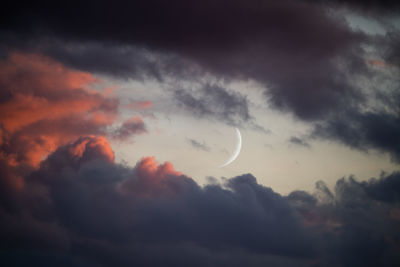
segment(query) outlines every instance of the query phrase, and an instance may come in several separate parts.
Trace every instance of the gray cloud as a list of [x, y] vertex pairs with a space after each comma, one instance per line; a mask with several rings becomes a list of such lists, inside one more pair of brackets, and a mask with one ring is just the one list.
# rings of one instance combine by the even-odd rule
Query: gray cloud
[[199, 150], [202, 150], [208, 152], [210, 151], [210, 149], [204, 141], [202, 142], [200, 142], [196, 140], [188, 138], [187, 140], [190, 145], [195, 148]]
[[146, 126], [142, 119], [139, 117], [135, 116], [123, 122], [123, 124], [118, 128], [112, 132], [112, 137], [121, 140], [125, 140], [130, 137], [136, 134], [142, 134], [147, 132]]
[[225, 89], [219, 86], [213, 85], [206, 85], [196, 90], [179, 89], [174, 92], [174, 97], [183, 108], [196, 116], [217, 119], [231, 125], [240, 125], [249, 122], [253, 118], [250, 116], [248, 104], [246, 97], [234, 92], [229, 92]]
[[295, 136], [291, 136], [291, 138], [289, 140], [290, 143], [300, 146], [303, 146], [309, 148], [311, 147], [309, 143], [305, 140], [301, 138]]
[[365, 151], [368, 149], [376, 149], [382, 151], [389, 152], [394, 162], [400, 162], [400, 117], [396, 114], [388, 113], [383, 111], [361, 112], [357, 110], [347, 110], [343, 114], [339, 113], [335, 116], [323, 123], [318, 123], [314, 131], [313, 136], [319, 138], [325, 138], [337, 140], [351, 147]]

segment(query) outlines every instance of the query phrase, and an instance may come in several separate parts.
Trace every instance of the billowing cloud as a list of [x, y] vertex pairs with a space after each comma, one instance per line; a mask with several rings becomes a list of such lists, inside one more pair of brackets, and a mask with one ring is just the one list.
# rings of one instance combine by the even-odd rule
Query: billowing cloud
[[102, 135], [112, 135], [122, 141], [132, 135], [146, 132], [145, 124], [140, 118], [136, 116], [124, 122], [113, 134], [107, 129], [118, 119], [118, 109], [119, 101], [114, 97], [93, 88], [102, 82], [89, 73], [73, 70], [51, 59], [35, 54], [12, 53], [0, 61], [0, 85], [1, 89], [0, 98], [0, 134], [1, 157], [9, 161], [11, 165], [26, 164], [35, 167], [50, 153], [56, 150], [60, 146], [87, 134]]
[[[159, 165], [152, 156], [144, 158], [133, 168], [115, 164], [108, 144], [103, 137], [88, 136], [68, 145], [59, 148], [46, 159], [37, 170], [26, 177], [27, 186], [17, 196], [17, 213], [9, 213], [2, 205], [0, 210], [3, 224], [0, 231], [6, 230], [3, 247], [8, 239], [16, 241], [14, 253], [23, 253], [27, 250], [42, 248], [50, 257], [42, 257], [42, 264], [49, 264], [56, 255], [64, 255], [70, 261], [80, 259], [95, 266], [99, 264], [124, 266], [149, 264], [153, 266], [177, 266], [195, 264], [201, 254], [205, 256], [202, 262], [213, 264], [233, 262], [223, 256], [236, 252], [244, 263], [258, 262], [256, 266], [266, 262], [305, 261], [313, 255], [313, 247], [294, 211], [283, 197], [268, 188], [261, 186], [252, 175], [248, 174], [227, 180], [223, 186], [215, 185], [200, 187], [195, 181], [175, 170], [169, 162]], [[182, 249], [186, 251], [184, 263], [179, 260], [182, 256]], [[11, 253], [6, 259], [10, 264], [14, 261]], [[143, 251], [153, 251], [150, 256], [141, 255]], [[46, 247], [52, 244], [59, 244], [48, 251]], [[53, 225], [46, 233], [46, 225]], [[30, 226], [23, 228], [24, 223]], [[45, 237], [39, 234], [44, 231]]]
[[374, 179], [364, 182], [359, 182], [352, 177], [338, 180], [333, 193], [322, 182], [318, 183], [318, 191], [313, 195], [300, 191], [296, 191], [289, 194], [288, 198], [299, 212], [307, 226], [317, 232], [321, 251], [324, 251], [318, 261], [323, 266], [390, 266], [396, 263], [400, 262], [400, 258], [398, 253], [400, 237], [397, 220], [395, 214], [399, 206], [399, 186], [400, 176], [398, 172], [388, 175], [384, 174], [378, 179]]
[[[88, 136], [57, 149], [41, 164], [39, 169], [25, 176], [26, 186], [20, 191], [1, 196], [0, 210], [2, 239], [0, 245], [6, 253], [3, 262], [27, 266], [23, 259], [41, 265], [50, 265], [62, 261], [74, 266], [127, 266], [138, 265], [161, 266], [193, 266], [237, 264], [260, 266], [271, 264], [279, 266], [390, 266], [400, 262], [397, 251], [400, 238], [397, 215], [399, 208], [400, 191], [398, 187], [400, 176], [395, 173], [365, 182], [358, 182], [352, 177], [338, 181], [333, 193], [321, 182], [317, 183], [317, 191], [313, 194], [302, 191], [294, 191], [285, 197], [262, 185], [250, 173], [201, 187], [194, 180], [175, 170], [170, 163], [158, 164], [153, 157], [145, 157], [132, 168], [114, 163], [112, 150], [104, 137]], [[12, 210], [6, 203], [13, 204]]]

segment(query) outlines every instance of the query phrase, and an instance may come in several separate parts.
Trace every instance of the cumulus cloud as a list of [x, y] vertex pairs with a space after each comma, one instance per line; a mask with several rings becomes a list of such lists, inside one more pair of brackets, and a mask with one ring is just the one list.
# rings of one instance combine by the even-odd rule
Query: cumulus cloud
[[282, 196], [271, 189], [259, 184], [254, 176], [246, 174], [200, 187], [194, 180], [175, 170], [171, 163], [158, 164], [153, 157], [144, 157], [133, 168], [115, 163], [111, 148], [104, 137], [87, 136], [59, 148], [43, 161], [40, 168], [23, 176], [26, 186], [21, 190], [1, 195], [0, 210], [0, 229], [3, 238], [0, 242], [6, 263], [27, 266], [28, 261], [47, 266], [62, 261], [74, 266], [130, 266], [135, 265], [166, 266], [209, 265], [214, 266], [242, 264], [248, 266], [264, 266], [269, 263], [278, 266], [391, 266], [400, 262], [397, 252], [400, 238], [398, 213], [400, 209], [399, 173], [383, 174], [380, 178], [360, 183], [352, 177], [339, 180], [333, 192], [321, 182], [317, 182], [317, 190], [312, 194], [302, 191], [295, 191], [286, 196]]
[[[358, 182], [354, 177], [344, 178], [337, 181], [334, 192], [330, 191], [323, 183], [319, 182], [318, 190], [313, 195], [300, 191], [289, 193], [288, 198], [298, 211], [307, 226], [318, 233], [316, 242], [320, 244], [320, 248], [323, 252], [318, 261], [321, 266], [390, 266], [400, 261], [398, 253], [400, 233], [397, 219], [394, 215], [399, 206], [398, 197], [400, 192], [398, 186], [400, 179], [399, 173], [393, 173], [389, 175], [384, 174], [378, 179], [373, 179], [363, 182]], [[382, 197], [388, 192], [390, 192], [388, 197]], [[390, 190], [389, 185], [393, 186]]]
[[[4, 240], [15, 240], [14, 253], [22, 253], [40, 248], [50, 257], [41, 257], [41, 264], [50, 264], [52, 258], [61, 255], [71, 261], [81, 259], [95, 266], [99, 264], [107, 266], [117, 264], [124, 266], [149, 264], [153, 266], [182, 266], [196, 262], [201, 255], [205, 256], [201, 262], [208, 264], [226, 264], [232, 262], [226, 255], [237, 252], [243, 264], [253, 263], [257, 266], [268, 262], [304, 262], [313, 255], [313, 247], [294, 211], [286, 199], [268, 188], [260, 185], [252, 175], [248, 174], [227, 180], [223, 187], [215, 184], [202, 187], [190, 178], [175, 170], [169, 162], [160, 165], [151, 157], [145, 157], [132, 168], [113, 163], [113, 155], [106, 140], [102, 137], [88, 136], [60, 148], [53, 153], [41, 164], [40, 168], [26, 177], [27, 186], [17, 196], [17, 212], [11, 214], [1, 205], [2, 226], [1, 231], [7, 230], [6, 238], [2, 240], [2, 246], [6, 245]], [[150, 256], [138, 256], [144, 251], [154, 251]], [[7, 260], [11, 265], [14, 260], [12, 254], [7, 256]], [[9, 224], [18, 220], [22, 220], [17, 224]], [[52, 226], [46, 233], [46, 225]], [[53, 243], [58, 245], [48, 249]], [[22, 228], [27, 223], [30, 227]], [[39, 234], [44, 231], [45, 237]], [[187, 252], [183, 256], [182, 249]], [[35, 256], [40, 259], [40, 254]]]

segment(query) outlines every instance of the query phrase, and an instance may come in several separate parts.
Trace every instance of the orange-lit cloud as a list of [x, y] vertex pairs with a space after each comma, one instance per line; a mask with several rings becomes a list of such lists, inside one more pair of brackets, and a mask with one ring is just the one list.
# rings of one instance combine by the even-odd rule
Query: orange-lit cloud
[[14, 165], [23, 163], [32, 166], [36, 166], [50, 153], [60, 146], [85, 135], [104, 135], [106, 127], [112, 124], [117, 117], [118, 107], [118, 100], [90, 87], [96, 83], [101, 82], [89, 73], [72, 70], [53, 60], [39, 55], [18, 53], [10, 53], [6, 59], [0, 60], [0, 85], [2, 89], [0, 96], [1, 155]]
[[169, 196], [173, 196], [180, 190], [178, 184], [171, 186], [170, 179], [179, 180], [181, 176], [183, 180], [188, 178], [181, 173], [175, 170], [173, 166], [169, 161], [159, 165], [154, 157], [143, 157], [136, 165], [131, 177], [125, 180], [119, 187], [122, 193], [134, 197], [140, 197]]
[[101, 136], [94, 136], [93, 135], [89, 136], [83, 137], [76, 141], [69, 149], [70, 155], [74, 158], [79, 158], [77, 159], [86, 158], [101, 158], [106, 160], [110, 162], [114, 162], [115, 156], [114, 158], [114, 153], [109, 143], [105, 137]]
[[136, 110], [139, 109], [147, 109], [151, 107], [152, 106], [152, 102], [150, 101], [136, 101], [134, 100], [125, 106], [128, 108]]
[[165, 162], [164, 164], [158, 164], [155, 158], [156, 157], [144, 157], [136, 166], [136, 171], [139, 175], [155, 181], [163, 179], [167, 176], [170, 175], [179, 176], [183, 174], [175, 170], [174, 169], [173, 165], [169, 162]]

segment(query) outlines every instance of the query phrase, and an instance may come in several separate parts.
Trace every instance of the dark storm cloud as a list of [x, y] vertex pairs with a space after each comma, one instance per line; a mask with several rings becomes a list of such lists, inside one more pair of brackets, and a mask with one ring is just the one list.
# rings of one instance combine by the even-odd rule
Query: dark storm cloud
[[318, 124], [313, 133], [314, 137], [319, 137], [337, 140], [351, 147], [362, 150], [366, 150], [371, 148], [387, 152], [389, 152], [393, 160], [400, 163], [400, 117], [396, 114], [376, 111], [362, 113], [357, 110], [348, 110], [343, 113], [339, 113], [335, 116], [323, 123]]
[[194, 139], [189, 138], [187, 139], [190, 145], [195, 148], [201, 150], [209, 152], [210, 150], [210, 149], [204, 141], [202, 142], [200, 142]]
[[[273, 108], [291, 112], [298, 118], [313, 123], [334, 121], [335, 114], [344, 110], [356, 110], [366, 103], [368, 97], [358, 80], [373, 78], [375, 74], [365, 60], [365, 45], [383, 48], [385, 63], [398, 65], [398, 38], [395, 30], [377, 42], [377, 37], [367, 35], [350, 27], [343, 16], [330, 10], [344, 3], [351, 9], [363, 6], [371, 10], [394, 10], [399, 5], [393, 1], [298, 1], [294, 0], [272, 1], [203, 1], [196, 3], [181, 0], [167, 1], [152, 0], [148, 1], [114, 1], [112, 5], [105, 1], [69, 2], [68, 7], [48, 1], [28, 5], [16, 4], [3, 12], [1, 27], [3, 46], [9, 49], [30, 49], [56, 58], [75, 68], [126, 78], [162, 80], [167, 77], [177, 81], [175, 93], [176, 99], [195, 115], [221, 120], [231, 125], [240, 125], [249, 120], [248, 104], [240, 97], [234, 96], [220, 86], [208, 86], [200, 88], [208, 76], [223, 82], [254, 80], [263, 87], [266, 102]], [[396, 154], [399, 147], [376, 144], [369, 139], [359, 145], [372, 144], [370, 148], [377, 148]], [[179, 81], [199, 82], [197, 90], [180, 87]], [[392, 99], [392, 93], [382, 92], [381, 98]], [[335, 139], [335, 131], [332, 125], [332, 132], [323, 136]], [[342, 138], [337, 138], [347, 144], [352, 144]], [[353, 117], [352, 112], [342, 117]], [[392, 130], [386, 127], [385, 132]]]
[[309, 148], [310, 148], [310, 144], [305, 140], [301, 138], [294, 136], [292, 136], [289, 140], [289, 142], [296, 145], [303, 146]]
[[379, 179], [373, 179], [368, 182], [370, 183], [361, 183], [370, 197], [380, 201], [396, 203], [400, 203], [400, 173], [396, 172], [398, 173], [393, 173], [389, 175], [383, 173]]
[[314, 253], [311, 238], [307, 236], [296, 214], [286, 199], [270, 189], [259, 184], [251, 173], [226, 180], [223, 186], [215, 184], [201, 187], [193, 180], [175, 171], [170, 163], [158, 165], [153, 158], [144, 158], [133, 168], [115, 164], [108, 144], [101, 138], [93, 136], [82, 138], [71, 144], [61, 147], [46, 159], [38, 170], [26, 177], [26, 186], [15, 194], [17, 209], [11, 212], [0, 206], [0, 229], [2, 236], [1, 247], [8, 265], [22, 261], [14, 255], [25, 255], [46, 266], [64, 258], [69, 261], [94, 266], [130, 266], [134, 265], [165, 266], [195, 266], [236, 264], [233, 259], [245, 265], [262, 266], [268, 263], [283, 266], [294, 264], [302, 266]]
[[[351, 177], [337, 181], [334, 192], [332, 192], [320, 182], [319, 189], [314, 195], [301, 191], [292, 192], [288, 198], [296, 208], [303, 218], [306, 225], [323, 233], [316, 242], [320, 244], [321, 250], [325, 250], [325, 254], [321, 259], [321, 266], [392, 266], [400, 262], [398, 251], [400, 236], [400, 232], [398, 227], [400, 216], [398, 216], [400, 191], [398, 185], [400, 178], [399, 173], [394, 173], [390, 175], [384, 175], [379, 179], [371, 179], [370, 181], [360, 182]], [[389, 191], [390, 198], [381, 198]], [[391, 185], [396, 185], [391, 189], [387, 188]], [[330, 264], [323, 264], [324, 260]]]
[[[159, 165], [152, 157], [144, 158], [133, 168], [113, 163], [112, 150], [103, 137], [88, 136], [80, 138], [75, 142], [60, 148], [43, 161], [39, 169], [24, 176], [25, 185], [17, 190], [2, 187], [8, 194], [2, 194], [0, 198], [13, 204], [13, 208], [0, 201], [0, 252], [5, 265], [30, 266], [34, 263], [43, 266], [58, 265], [59, 261], [68, 266], [253, 266], [394, 266], [400, 263], [400, 258], [397, 252], [400, 241], [400, 181], [400, 173], [384, 174], [378, 179], [363, 182], [359, 182], [352, 177], [338, 181], [333, 192], [322, 182], [317, 183], [317, 190], [312, 194], [302, 191], [294, 191], [285, 198], [267, 187], [260, 185], [250, 173], [201, 187], [192, 179], [176, 171], [169, 162]], [[2, 172], [1, 181], [10, 173]]]
[[387, 34], [385, 40], [387, 44], [385, 58], [388, 63], [400, 67], [400, 31], [392, 31]]
[[[358, 98], [358, 91], [351, 84], [345, 74], [350, 69], [353, 74], [363, 70], [363, 63], [360, 59], [360, 42], [365, 38], [362, 34], [353, 32], [342, 20], [325, 10], [323, 6], [292, 0], [276, 1], [204, 1], [195, 4], [187, 1], [152, 1], [115, 2], [111, 5], [104, 1], [69, 3], [68, 7], [61, 8], [52, 2], [38, 3], [34, 5], [20, 5], [9, 8], [2, 18], [3, 31], [14, 37], [15, 42], [27, 40], [40, 42], [40, 36], [83, 43], [82, 48], [88, 42], [120, 45], [122, 49], [110, 49], [109, 53], [99, 45], [97, 49], [83, 49], [81, 58], [73, 55], [80, 55], [81, 48], [72, 48], [72, 57], [49, 51], [43, 50], [77, 66], [105, 72], [108, 67], [112, 74], [119, 72], [124, 75], [132, 69], [133, 74], [147, 69], [156, 76], [160, 73], [175, 75], [187, 70], [178, 60], [184, 60], [202, 68], [206, 72], [228, 79], [255, 79], [269, 89], [265, 91], [266, 96], [275, 107], [292, 111], [303, 119], [319, 118], [339, 105], [347, 98]], [[131, 57], [122, 47], [131, 45], [142, 48], [151, 53], [165, 55], [161, 64], [153, 64], [144, 53]], [[98, 56], [94, 56], [94, 51], [104, 51]], [[73, 20], [67, 19], [71, 14], [75, 14]], [[131, 67], [126, 62], [132, 57]], [[87, 56], [90, 61], [81, 61]], [[125, 52], [128, 56], [123, 58]], [[93, 64], [92, 68], [87, 64]]]
[[337, 3], [341, 4], [355, 8], [360, 8], [365, 11], [374, 12], [382, 12], [393, 13], [400, 10], [400, 5], [399, 1], [393, 0], [370, 0], [366, 1], [360, 0], [309, 0], [309, 1], [318, 3], [327, 4]]

